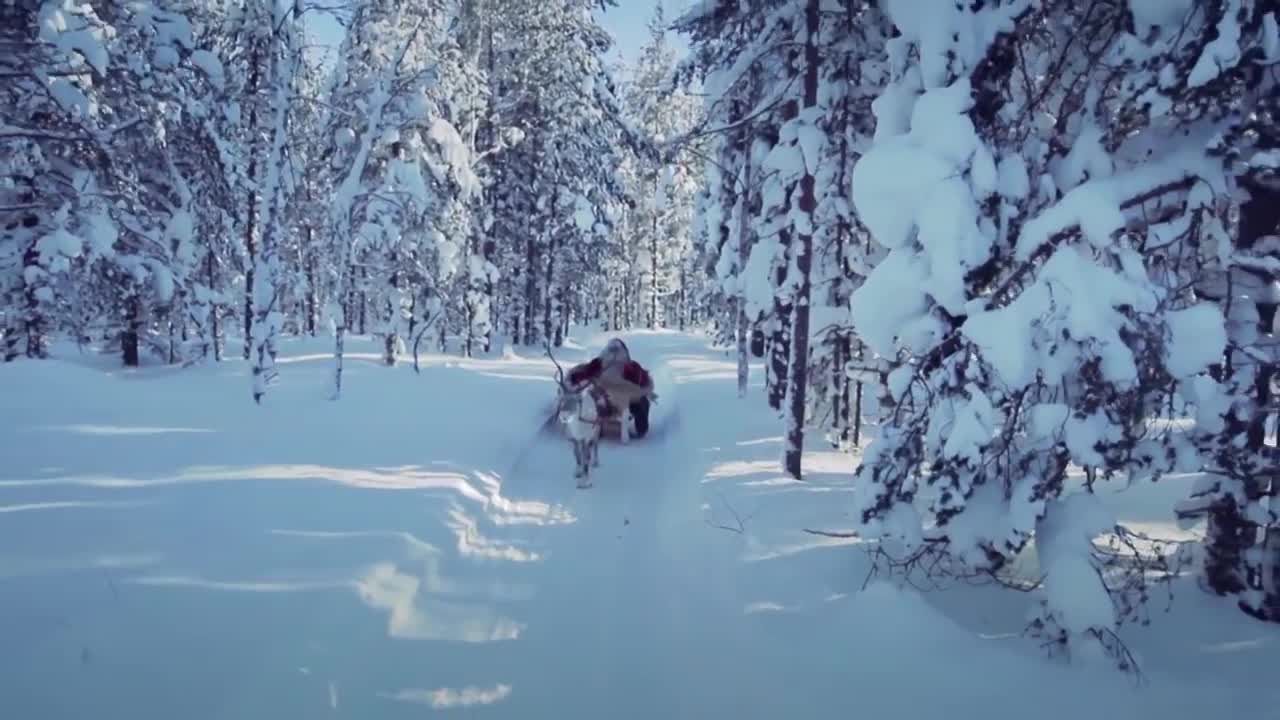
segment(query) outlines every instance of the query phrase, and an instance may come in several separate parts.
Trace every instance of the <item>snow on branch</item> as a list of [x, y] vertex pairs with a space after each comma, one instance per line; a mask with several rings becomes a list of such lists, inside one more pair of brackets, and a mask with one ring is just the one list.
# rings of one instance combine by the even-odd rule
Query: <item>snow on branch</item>
[[[1081, 238], [1085, 232], [1073, 213], [1080, 212], [1079, 207], [1048, 212], [1048, 219], [1030, 230], [1035, 241], [1018, 241], [1018, 247], [1026, 249], [1022, 261], [994, 291], [982, 305], [984, 311], [998, 310], [1013, 300], [1025, 285], [1028, 278], [1040, 268], [1043, 262], [1064, 244]], [[1190, 190], [1200, 179], [1197, 175], [1182, 175], [1155, 187], [1142, 187], [1138, 194], [1121, 201], [1118, 206], [1120, 210], [1131, 210], [1164, 195]], [[935, 368], [964, 347], [962, 332], [957, 328], [921, 358], [918, 364], [923, 369]], [[1077, 197], [1076, 202], [1084, 203]]]

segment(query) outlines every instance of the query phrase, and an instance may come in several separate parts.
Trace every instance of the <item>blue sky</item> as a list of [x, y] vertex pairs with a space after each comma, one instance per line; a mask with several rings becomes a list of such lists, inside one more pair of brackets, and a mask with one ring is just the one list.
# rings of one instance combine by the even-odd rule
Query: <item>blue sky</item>
[[[648, 39], [647, 25], [659, 0], [617, 0], [617, 6], [609, 9], [601, 19], [601, 24], [614, 36], [616, 44], [608, 59], [612, 61], [618, 59], [619, 52], [626, 61], [634, 61], [639, 49]], [[667, 23], [674, 20], [691, 4], [689, 0], [663, 0]], [[668, 41], [683, 53], [687, 46], [683, 37], [675, 33], [669, 33]]]
[[[690, 4], [692, 0], [617, 0], [617, 5], [601, 15], [601, 23], [614, 37], [616, 42], [607, 59], [614, 62], [620, 57], [629, 62], [634, 60], [640, 48], [648, 38], [647, 24], [658, 2], [663, 2], [668, 22], [676, 18]], [[308, 25], [316, 43], [336, 46], [340, 38], [340, 26], [328, 15], [311, 15]], [[668, 41], [682, 52], [688, 47], [681, 36], [671, 32]]]

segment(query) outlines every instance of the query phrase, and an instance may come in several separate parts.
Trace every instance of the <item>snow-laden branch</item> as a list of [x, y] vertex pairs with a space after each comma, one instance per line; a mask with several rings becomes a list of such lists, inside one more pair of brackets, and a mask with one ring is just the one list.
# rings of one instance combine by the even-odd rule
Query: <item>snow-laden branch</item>
[[[799, 76], [792, 76], [784, 86], [768, 100], [763, 101], [745, 117], [713, 128], [699, 127], [679, 136], [664, 144], [664, 148], [681, 149], [701, 137], [724, 134], [753, 123], [760, 118], [772, 112], [790, 99], [790, 91], [798, 81]], [[715, 116], [709, 111], [704, 117], [704, 124]]]
[[[982, 311], [990, 311], [1000, 309], [1012, 301], [1027, 280], [1054, 251], [1064, 243], [1079, 238], [1083, 231], [1077, 218], [1058, 223], [1064, 203], [1059, 203], [1038, 217], [1047, 219], [1032, 230], [1034, 241], [1024, 245], [1020, 237], [1018, 247], [1026, 247], [1023, 260], [983, 304]], [[1186, 192], [1200, 180], [1199, 175], [1187, 174], [1155, 187], [1143, 188], [1141, 192], [1120, 202], [1118, 206], [1120, 210], [1130, 210], [1169, 193]], [[962, 331], [957, 328], [918, 361], [922, 369], [934, 368], [964, 347]], [[964, 318], [957, 318], [957, 323]]]

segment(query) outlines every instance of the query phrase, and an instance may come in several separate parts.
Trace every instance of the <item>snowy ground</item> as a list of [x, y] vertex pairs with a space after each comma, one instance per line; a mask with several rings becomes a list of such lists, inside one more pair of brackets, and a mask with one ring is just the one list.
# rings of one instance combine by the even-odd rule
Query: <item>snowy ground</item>
[[[353, 343], [368, 354], [349, 363], [343, 400], [326, 400], [329, 362], [322, 344], [286, 343], [280, 377], [263, 407], [253, 407], [245, 366], [123, 372], [79, 360], [16, 363], [0, 372], [0, 710], [3, 718], [410, 718], [448, 709], [467, 717], [560, 718], [1131, 718], [1280, 717], [1280, 687], [1272, 682], [1280, 651], [1280, 630], [1254, 622], [1188, 584], [1178, 588], [1172, 611], [1124, 634], [1143, 661], [1149, 683], [1140, 688], [1109, 670], [1049, 663], [1019, 632], [1030, 597], [986, 588], [920, 595], [873, 582], [863, 591], [867, 560], [851, 542], [805, 535], [801, 527], [843, 527], [852, 459], [814, 452], [807, 483], [781, 479], [779, 424], [759, 399], [736, 400], [733, 360], [695, 336], [638, 333], [625, 336], [635, 357], [654, 370], [661, 385], [653, 435], [630, 446], [605, 445], [594, 489], [575, 490], [568, 444], [537, 430], [548, 412], [550, 364], [535, 355], [466, 361], [431, 355], [422, 374], [376, 366], [371, 343]], [[1163, 530], [1184, 488], [1174, 481], [1112, 497], [1124, 518]], [[587, 357], [603, 340], [589, 334], [561, 362]]]

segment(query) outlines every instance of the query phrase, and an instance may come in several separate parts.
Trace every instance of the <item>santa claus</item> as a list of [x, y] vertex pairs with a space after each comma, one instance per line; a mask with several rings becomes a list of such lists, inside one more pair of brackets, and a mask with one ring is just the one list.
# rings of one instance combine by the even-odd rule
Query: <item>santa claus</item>
[[599, 410], [605, 416], [616, 415], [624, 405], [635, 422], [634, 436], [643, 437], [648, 431], [651, 399], [656, 398], [652, 377], [646, 369], [631, 358], [627, 346], [622, 340], [615, 338], [609, 341], [597, 357], [588, 362], [577, 365], [569, 370], [566, 379], [568, 385], [576, 387], [589, 383], [603, 392], [603, 402]]

